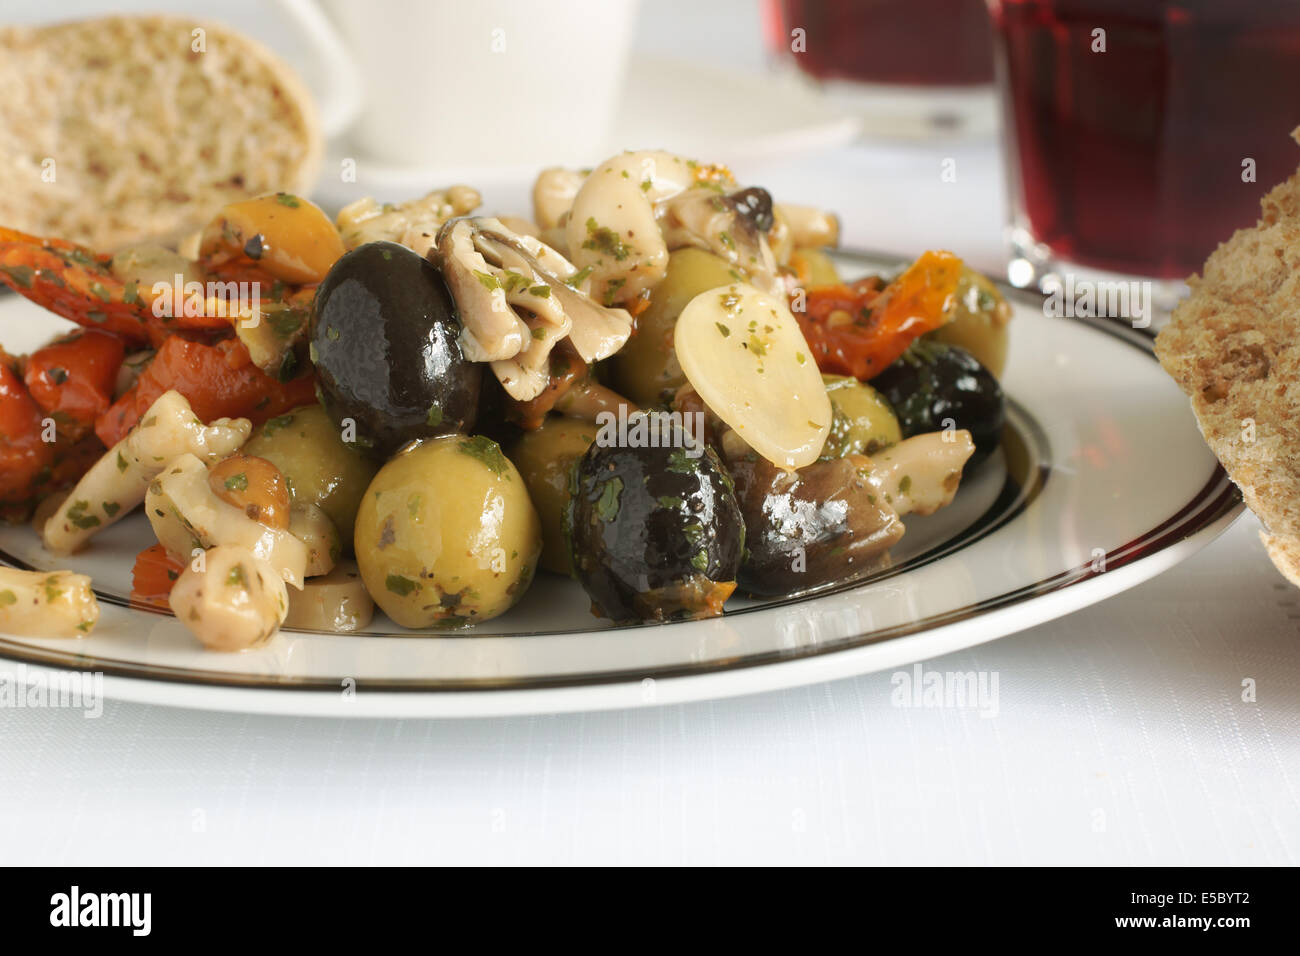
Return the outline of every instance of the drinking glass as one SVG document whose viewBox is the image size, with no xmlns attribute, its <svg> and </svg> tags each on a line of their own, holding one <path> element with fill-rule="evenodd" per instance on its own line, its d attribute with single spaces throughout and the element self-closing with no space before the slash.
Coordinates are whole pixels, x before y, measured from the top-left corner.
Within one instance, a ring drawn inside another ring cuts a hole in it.
<svg viewBox="0 0 1300 956">
<path fill-rule="evenodd" d="M 830 98 L 861 114 L 866 132 L 889 136 L 922 137 L 994 132 L 997 112 L 992 94 L 993 70 L 991 31 L 984 0 L 767 0 L 764 10 L 764 26 L 768 47 L 778 62 L 790 66 L 818 85 Z"/>
<path fill-rule="evenodd" d="M 1145 282 L 1158 309 L 1168 309 L 1186 289 L 1183 279 L 1200 268 L 1207 255 L 1236 229 L 1255 223 L 1262 194 L 1295 171 L 1300 154 L 1289 134 L 1300 120 L 1300 3 L 1295 0 L 989 0 L 1008 158 L 1010 282 L 1051 292 L 1078 281 Z"/>
</svg>

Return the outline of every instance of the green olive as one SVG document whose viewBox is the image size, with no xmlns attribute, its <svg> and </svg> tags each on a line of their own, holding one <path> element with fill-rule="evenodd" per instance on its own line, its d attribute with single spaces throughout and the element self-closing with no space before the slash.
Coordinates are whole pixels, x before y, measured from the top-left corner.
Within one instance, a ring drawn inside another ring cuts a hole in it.
<svg viewBox="0 0 1300 956">
<path fill-rule="evenodd" d="M 623 348 L 610 359 L 611 384 L 620 394 L 645 407 L 664 404 L 686 380 L 678 362 L 673 346 L 674 329 L 679 315 L 688 303 L 700 293 L 737 281 L 737 273 L 726 260 L 698 248 L 684 248 L 671 252 L 665 276 L 652 291 L 649 305 L 637 318 L 636 331 Z"/>
<path fill-rule="evenodd" d="M 823 375 L 823 380 L 832 403 L 834 415 L 831 430 L 822 454 L 822 458 L 838 458 L 850 454 L 871 454 L 880 449 L 900 442 L 902 437 L 899 422 L 889 403 L 872 387 L 850 376 Z"/>
<path fill-rule="evenodd" d="M 355 524 L 354 547 L 361 576 L 374 601 L 399 625 L 416 628 L 474 623 L 497 617 L 517 602 L 530 585 L 542 546 L 540 522 L 521 475 L 495 442 L 485 436 L 448 435 L 415 443 L 383 465 L 364 494 Z"/>
<path fill-rule="evenodd" d="M 996 377 L 1000 378 L 1005 367 L 1009 338 L 1007 326 L 1011 316 L 1011 308 L 997 288 L 987 277 L 965 267 L 957 287 L 956 304 L 952 320 L 929 334 L 926 338 L 966 350 Z"/>
<path fill-rule="evenodd" d="M 792 264 L 802 259 L 802 265 L 806 270 L 808 277 L 806 284 L 809 288 L 840 284 L 842 280 L 829 254 L 822 249 L 806 248 L 798 248 L 792 252 Z"/>
<path fill-rule="evenodd" d="M 561 521 L 571 498 L 569 482 L 572 463 L 583 456 L 595 438 L 596 428 L 590 423 L 559 416 L 550 416 L 538 429 L 527 432 L 512 445 L 510 456 L 521 475 L 541 521 L 543 546 L 540 563 L 541 567 L 553 572 L 566 575 L 571 573 L 570 559 Z"/>
<path fill-rule="evenodd" d="M 271 461 L 285 477 L 292 503 L 296 505 L 315 504 L 329 516 L 345 540 L 349 540 L 362 494 L 378 469 L 377 464 L 349 448 L 342 440 L 337 427 L 320 405 L 308 405 L 269 420 L 256 429 L 243 451 Z"/>
</svg>

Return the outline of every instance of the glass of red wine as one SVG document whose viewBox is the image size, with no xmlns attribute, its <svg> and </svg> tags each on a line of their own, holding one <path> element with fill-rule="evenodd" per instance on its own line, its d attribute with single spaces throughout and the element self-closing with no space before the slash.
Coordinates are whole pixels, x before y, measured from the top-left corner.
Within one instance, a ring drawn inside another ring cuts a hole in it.
<svg viewBox="0 0 1300 956">
<path fill-rule="evenodd" d="M 862 115 L 866 132 L 908 138 L 959 133 L 992 133 L 996 127 L 996 109 L 992 92 L 994 74 L 989 16 L 984 0 L 764 0 L 763 25 L 768 48 L 778 63 L 791 65 L 801 75 L 819 86 L 830 97 Z"/>
<path fill-rule="evenodd" d="M 1008 155 L 1010 213 L 1008 278 L 1016 285 L 1055 293 L 1083 282 L 1140 282 L 1152 293 L 1155 309 L 1169 308 L 1186 289 L 1183 279 L 1198 270 L 1217 244 L 1257 220 L 1261 195 L 1295 170 L 1300 154 L 1289 134 L 1300 122 L 1300 3 L 1295 0 L 990 0 Z"/>
</svg>

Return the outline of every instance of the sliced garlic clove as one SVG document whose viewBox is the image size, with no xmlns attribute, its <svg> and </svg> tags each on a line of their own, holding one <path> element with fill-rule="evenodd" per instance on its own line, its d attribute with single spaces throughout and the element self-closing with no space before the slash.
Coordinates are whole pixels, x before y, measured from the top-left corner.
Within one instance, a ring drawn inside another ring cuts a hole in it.
<svg viewBox="0 0 1300 956">
<path fill-rule="evenodd" d="M 832 409 L 816 363 L 796 321 L 783 300 L 745 283 L 719 287 L 694 297 L 682 312 L 675 328 L 675 348 L 682 371 L 708 407 L 765 459 L 787 470 L 814 463 L 823 449 L 832 419 Z"/>
</svg>

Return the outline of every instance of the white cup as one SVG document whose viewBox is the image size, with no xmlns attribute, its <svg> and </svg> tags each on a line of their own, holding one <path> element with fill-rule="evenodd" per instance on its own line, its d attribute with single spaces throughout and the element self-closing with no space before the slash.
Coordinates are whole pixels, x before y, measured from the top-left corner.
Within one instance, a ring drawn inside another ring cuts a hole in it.
<svg viewBox="0 0 1300 956">
<path fill-rule="evenodd" d="M 582 165 L 599 160 L 618 104 L 638 0 L 322 0 L 350 61 L 340 64 L 339 75 L 353 74 L 360 84 L 360 101 L 350 131 L 351 146 L 361 155 L 390 164 L 456 166 L 503 166 L 544 161 L 548 164 Z M 338 114 L 349 111 L 326 101 L 321 112 Z"/>
</svg>

